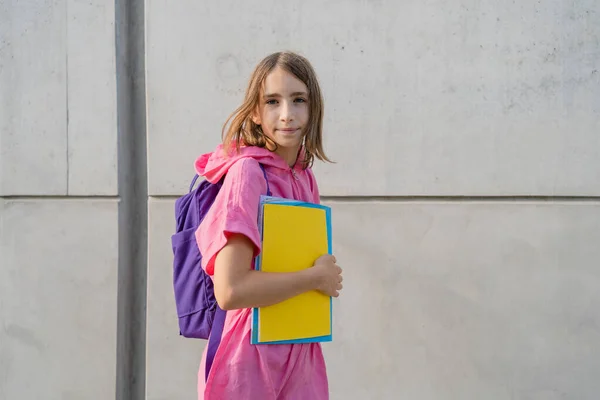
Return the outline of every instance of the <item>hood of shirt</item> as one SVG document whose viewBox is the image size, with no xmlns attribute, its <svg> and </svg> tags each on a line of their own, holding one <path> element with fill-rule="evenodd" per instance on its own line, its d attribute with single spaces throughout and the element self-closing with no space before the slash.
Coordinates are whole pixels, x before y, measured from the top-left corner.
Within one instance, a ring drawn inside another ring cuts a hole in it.
<svg viewBox="0 0 600 400">
<path fill-rule="evenodd" d="M 222 143 L 212 152 L 199 156 L 195 163 L 195 169 L 198 175 L 202 176 L 211 183 L 217 183 L 237 161 L 244 158 L 253 158 L 263 165 L 288 171 L 290 168 L 282 157 L 267 149 L 254 146 L 242 146 L 239 152 L 234 150 L 228 154 L 224 151 Z M 293 169 L 301 169 L 304 152 L 302 150 Z"/>
</svg>

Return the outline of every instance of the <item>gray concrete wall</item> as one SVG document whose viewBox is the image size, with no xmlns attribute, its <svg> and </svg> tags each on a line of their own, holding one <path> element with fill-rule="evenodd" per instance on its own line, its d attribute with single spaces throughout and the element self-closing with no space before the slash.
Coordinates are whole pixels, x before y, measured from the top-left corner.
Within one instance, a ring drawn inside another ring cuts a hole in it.
<svg viewBox="0 0 600 400">
<path fill-rule="evenodd" d="M 184 192 L 193 174 L 193 159 L 217 145 L 225 118 L 239 102 L 252 67 L 264 55 L 283 48 L 301 52 L 312 61 L 320 77 L 326 101 L 325 143 L 336 164 L 315 166 L 324 202 L 333 207 L 335 253 L 345 269 L 345 291 L 335 302 L 334 342 L 325 345 L 333 399 L 596 399 L 600 387 L 600 161 L 600 3 L 593 0 L 502 3 L 486 1 L 257 2 L 148 1 L 105 3 L 56 0 L 0 3 L 0 399 L 62 399 L 193 399 L 203 342 L 179 338 L 170 281 L 174 198 Z"/>
<path fill-rule="evenodd" d="M 106 399 L 115 397 L 117 331 L 118 245 L 117 124 L 115 57 L 115 8 L 113 3 L 97 0 L 83 2 L 69 0 L 0 2 L 0 400 L 31 399 Z"/>
</svg>

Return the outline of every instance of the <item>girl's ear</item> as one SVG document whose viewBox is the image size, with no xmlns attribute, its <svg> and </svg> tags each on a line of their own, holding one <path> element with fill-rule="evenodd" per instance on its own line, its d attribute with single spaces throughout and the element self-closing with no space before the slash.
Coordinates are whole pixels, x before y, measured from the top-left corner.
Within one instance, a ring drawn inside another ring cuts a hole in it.
<svg viewBox="0 0 600 400">
<path fill-rule="evenodd" d="M 257 125 L 261 125 L 261 121 L 260 114 L 258 109 L 259 108 L 255 109 L 252 115 L 252 121 Z"/>
</svg>

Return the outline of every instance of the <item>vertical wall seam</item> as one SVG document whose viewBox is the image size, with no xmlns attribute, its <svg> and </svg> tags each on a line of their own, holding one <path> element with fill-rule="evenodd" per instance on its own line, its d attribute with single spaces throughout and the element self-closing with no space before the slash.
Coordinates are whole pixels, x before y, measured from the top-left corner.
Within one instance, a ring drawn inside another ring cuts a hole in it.
<svg viewBox="0 0 600 400">
<path fill-rule="evenodd" d="M 147 261 L 147 226 L 148 208 L 146 128 L 144 17 L 144 0 L 115 0 L 115 29 L 117 104 L 119 214 L 118 218 L 119 240 L 116 378 L 116 400 L 145 400 L 146 303 Z"/>
<path fill-rule="evenodd" d="M 65 111 L 66 109 L 66 127 L 65 131 L 66 137 L 66 189 L 65 194 L 68 196 L 70 193 L 70 171 L 69 148 L 69 129 L 70 125 L 69 118 L 69 16 L 68 5 L 69 1 L 65 1 L 65 44 L 66 42 L 65 51 L 65 86 L 66 94 L 65 98 L 66 104 Z"/>
</svg>

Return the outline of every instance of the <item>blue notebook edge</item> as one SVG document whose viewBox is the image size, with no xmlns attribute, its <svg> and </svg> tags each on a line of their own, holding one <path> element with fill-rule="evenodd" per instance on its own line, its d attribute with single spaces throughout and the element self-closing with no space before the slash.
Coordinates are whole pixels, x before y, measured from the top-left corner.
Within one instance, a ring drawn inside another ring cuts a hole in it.
<svg viewBox="0 0 600 400">
<path fill-rule="evenodd" d="M 259 202 L 258 225 L 260 238 L 263 239 L 263 212 L 265 204 L 283 204 L 293 206 L 299 206 L 313 208 L 324 209 L 326 216 L 326 222 L 328 241 L 328 254 L 333 254 L 332 236 L 331 207 L 320 204 L 282 198 L 278 197 L 262 195 Z M 333 298 L 330 296 L 330 334 L 328 335 L 298 339 L 293 340 L 271 341 L 260 342 L 258 338 L 258 325 L 260 309 L 256 307 L 252 309 L 251 344 L 255 345 L 260 344 L 293 344 L 306 343 L 329 342 L 333 341 Z M 261 259 L 261 252 L 256 256 L 254 266 L 255 270 L 260 271 Z"/>
</svg>

